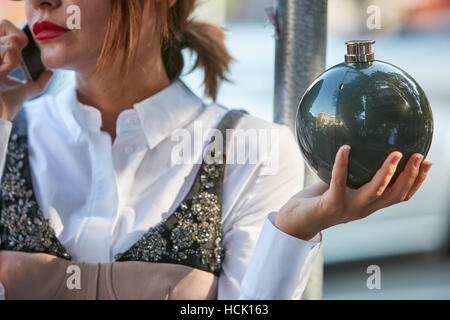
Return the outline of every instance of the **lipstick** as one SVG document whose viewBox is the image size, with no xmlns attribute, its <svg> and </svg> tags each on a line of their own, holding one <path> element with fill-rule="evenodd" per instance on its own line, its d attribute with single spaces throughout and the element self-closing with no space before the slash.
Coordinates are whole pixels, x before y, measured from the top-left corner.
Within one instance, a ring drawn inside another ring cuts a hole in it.
<svg viewBox="0 0 450 320">
<path fill-rule="evenodd" d="M 69 31 L 69 30 L 59 25 L 53 23 L 47 20 L 43 20 L 43 21 L 36 22 L 33 26 L 32 30 L 35 36 L 36 40 L 42 41 L 43 40 L 47 40 L 56 38 L 64 34 Z"/>
</svg>

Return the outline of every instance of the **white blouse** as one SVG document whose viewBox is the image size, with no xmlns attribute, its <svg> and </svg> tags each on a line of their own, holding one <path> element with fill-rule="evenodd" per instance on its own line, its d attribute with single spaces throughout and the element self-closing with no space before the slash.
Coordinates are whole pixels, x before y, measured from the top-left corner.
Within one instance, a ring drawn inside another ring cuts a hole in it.
<svg viewBox="0 0 450 320">
<path fill-rule="evenodd" d="M 102 122 L 100 110 L 77 101 L 75 80 L 55 96 L 47 94 L 24 104 L 28 126 L 29 157 L 33 184 L 37 201 L 61 243 L 71 254 L 74 261 L 93 263 L 113 262 L 115 254 L 126 251 L 151 227 L 170 215 L 186 195 L 200 166 L 203 150 L 210 138 L 205 133 L 199 146 L 192 151 L 192 161 L 177 164 L 173 156 L 173 148 L 179 148 L 181 133 L 189 133 L 198 138 L 194 133 L 200 127 L 206 132 L 214 128 L 228 109 L 216 104 L 206 105 L 180 80 L 174 81 L 169 87 L 121 112 L 117 120 L 116 137 L 113 143 L 110 134 L 101 130 Z M 223 244 L 225 254 L 218 286 L 218 299 L 297 299 L 301 297 L 321 243 L 321 234 L 307 242 L 281 232 L 272 224 L 275 213 L 303 186 L 304 163 L 295 139 L 287 126 L 271 123 L 246 114 L 238 123 L 236 129 L 265 129 L 275 133 L 276 140 L 265 157 L 261 156 L 259 139 L 257 144 L 248 142 L 235 152 L 239 161 L 228 164 L 225 171 L 222 210 Z M 0 173 L 3 172 L 12 122 L 0 118 Z M 257 161 L 251 156 L 259 153 Z M 245 157 L 239 156 L 245 150 Z"/>
</svg>

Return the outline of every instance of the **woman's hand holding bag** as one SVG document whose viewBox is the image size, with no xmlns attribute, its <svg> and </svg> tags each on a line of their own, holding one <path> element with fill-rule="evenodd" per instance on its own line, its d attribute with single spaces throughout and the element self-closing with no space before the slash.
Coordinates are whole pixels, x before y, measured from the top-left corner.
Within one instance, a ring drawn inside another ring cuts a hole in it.
<svg viewBox="0 0 450 320">
<path fill-rule="evenodd" d="M 399 151 L 391 152 L 370 182 L 355 190 L 346 186 L 348 162 L 350 146 L 344 145 L 337 152 L 333 168 L 331 181 L 329 185 L 321 181 L 303 189 L 289 200 L 279 211 L 275 220 L 275 225 L 284 232 L 301 239 L 308 240 L 312 238 L 321 231 L 332 226 L 364 218 L 378 210 L 401 202 L 408 201 L 417 191 L 425 179 L 432 164 L 427 161 L 423 161 L 423 156 L 417 153 L 412 155 L 403 171 L 392 186 L 387 187 L 396 170 L 398 163 L 403 155 Z"/>
</svg>

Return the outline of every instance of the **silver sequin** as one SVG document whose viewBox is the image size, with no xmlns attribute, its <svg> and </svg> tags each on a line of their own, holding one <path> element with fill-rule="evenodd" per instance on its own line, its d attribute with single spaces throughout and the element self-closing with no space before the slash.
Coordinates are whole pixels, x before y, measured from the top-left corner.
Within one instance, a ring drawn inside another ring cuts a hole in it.
<svg viewBox="0 0 450 320">
<path fill-rule="evenodd" d="M 173 214 L 172 228 L 166 226 L 170 218 L 155 227 L 150 228 L 139 241 L 124 253 L 117 254 L 114 258 L 118 261 L 125 261 L 130 260 L 135 261 L 162 262 L 176 262 L 199 261 L 212 272 L 216 273 L 220 271 L 223 255 L 221 239 L 222 235 L 221 218 L 221 209 L 218 196 L 209 190 L 214 186 L 214 180 L 220 178 L 219 170 L 224 170 L 223 166 L 214 164 L 203 164 L 200 173 L 200 191 L 190 199 L 183 201 Z M 153 253 L 157 248 L 157 254 Z"/>
<path fill-rule="evenodd" d="M 32 190 L 27 185 L 23 172 L 24 164 L 28 156 L 26 138 L 20 139 L 15 132 L 10 138 L 5 169 L 2 180 L 1 189 L 1 193 L 2 199 L 0 215 L 0 250 L 7 250 L 48 253 L 70 260 L 71 256 L 58 241 L 48 219 L 46 219 L 35 200 Z"/>
</svg>

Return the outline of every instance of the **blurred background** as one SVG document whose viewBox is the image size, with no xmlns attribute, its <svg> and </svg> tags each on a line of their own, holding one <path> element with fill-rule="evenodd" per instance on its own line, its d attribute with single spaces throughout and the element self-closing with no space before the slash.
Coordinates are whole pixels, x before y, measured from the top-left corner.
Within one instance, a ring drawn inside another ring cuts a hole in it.
<svg viewBox="0 0 450 320">
<path fill-rule="evenodd" d="M 409 201 L 380 211 L 366 219 L 337 227 L 324 231 L 324 270 L 323 299 L 450 299 L 450 80 L 450 0 L 328 0 L 327 68 L 342 62 L 346 51 L 345 41 L 356 39 L 373 39 L 377 41 L 373 48 L 376 59 L 392 63 L 406 71 L 417 80 L 427 94 L 433 111 L 435 128 L 432 147 L 427 157 L 434 164 L 427 179 L 417 194 Z M 244 108 L 254 115 L 272 122 L 273 116 L 274 69 L 275 50 L 274 29 L 267 17 L 266 8 L 273 6 L 273 0 L 201 0 L 196 15 L 197 19 L 216 23 L 227 29 L 227 44 L 236 61 L 233 65 L 230 75 L 231 82 L 223 84 L 217 102 L 232 108 Z M 6 0 L 0 0 L 0 17 L 9 19 L 18 25 L 24 20 L 23 3 Z M 366 269 L 372 265 L 379 265 L 381 273 L 381 289 L 369 290 L 366 283 L 369 276 Z M 195 72 L 182 77 L 193 90 L 202 95 L 202 72 Z M 371 30 L 367 26 L 369 6 L 376 6 L 380 11 L 380 28 Z M 54 78 L 53 91 L 64 85 L 64 76 Z"/>
</svg>

